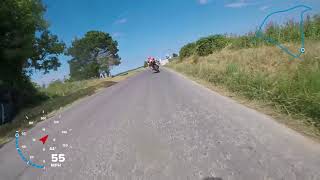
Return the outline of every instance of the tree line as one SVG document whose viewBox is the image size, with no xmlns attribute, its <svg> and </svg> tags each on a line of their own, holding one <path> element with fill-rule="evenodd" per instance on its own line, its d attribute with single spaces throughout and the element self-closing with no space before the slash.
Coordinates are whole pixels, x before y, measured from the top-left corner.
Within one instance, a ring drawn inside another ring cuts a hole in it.
<svg viewBox="0 0 320 180">
<path fill-rule="evenodd" d="M 53 70 L 57 70 L 61 65 L 58 57 L 63 54 L 71 56 L 69 63 L 70 67 L 70 80 L 80 80 L 95 77 L 102 71 L 109 72 L 112 67 L 120 64 L 120 58 L 118 54 L 118 44 L 108 33 L 99 31 L 90 31 L 86 33 L 84 37 L 75 39 L 72 43 L 71 47 L 66 47 L 65 43 L 59 39 L 59 37 L 50 32 L 48 21 L 43 17 L 47 9 L 41 0 L 1 0 L 0 3 L 0 94 L 0 103 L 11 107 L 12 111 L 16 112 L 23 107 L 35 104 L 47 98 L 36 89 L 30 78 L 35 71 L 40 71 L 46 74 Z"/>
<path fill-rule="evenodd" d="M 180 60 L 194 55 L 199 56 L 206 56 L 227 47 L 231 49 L 252 48 L 259 47 L 265 45 L 273 45 L 273 44 L 260 38 L 256 38 L 257 31 L 253 32 L 250 32 L 244 35 L 239 36 L 235 35 L 209 35 L 211 36 L 201 38 L 195 42 L 188 43 L 181 48 L 179 54 Z M 266 25 L 263 31 L 264 36 L 272 39 L 280 43 L 297 42 L 301 41 L 300 29 L 300 23 L 293 20 L 289 20 L 283 24 L 279 24 L 272 22 Z M 304 29 L 305 39 L 314 40 L 320 40 L 320 15 L 316 15 L 312 16 L 307 16 L 304 21 Z"/>
</svg>

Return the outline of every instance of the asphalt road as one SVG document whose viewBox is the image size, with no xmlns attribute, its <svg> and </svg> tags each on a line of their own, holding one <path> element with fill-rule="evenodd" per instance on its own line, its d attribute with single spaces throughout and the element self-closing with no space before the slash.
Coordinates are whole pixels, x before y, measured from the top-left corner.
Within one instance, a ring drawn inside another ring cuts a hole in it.
<svg viewBox="0 0 320 180">
<path fill-rule="evenodd" d="M 224 180 L 265 180 L 269 179 L 308 180 L 320 180 L 320 146 L 312 141 L 276 122 L 269 117 L 209 90 L 171 71 L 162 69 L 161 73 L 154 74 L 149 71 L 145 71 L 137 75 L 99 92 L 78 102 L 55 116 L 39 124 L 27 133 L 28 137 L 38 137 L 41 133 L 42 128 L 46 128 L 49 135 L 47 146 L 53 146 L 52 137 L 56 138 L 56 145 L 60 152 L 65 154 L 66 159 L 61 168 L 36 169 L 25 164 L 19 157 L 15 148 L 14 142 L 10 142 L 0 149 L 0 180 L 23 179 L 33 180 L 40 179 L 57 180 L 108 179 L 127 180 L 131 179 L 156 180 L 199 180 L 209 177 L 220 178 Z M 41 152 L 42 144 L 37 142 L 23 142 L 30 148 L 23 153 L 32 153 L 35 157 L 34 161 L 40 160 L 40 154 L 48 155 L 49 151 Z M 64 149 L 59 146 L 63 143 L 67 143 L 69 147 Z M 58 120 L 61 114 L 60 124 L 54 125 L 53 121 Z M 70 130 L 67 135 L 60 132 L 64 130 Z"/>
</svg>

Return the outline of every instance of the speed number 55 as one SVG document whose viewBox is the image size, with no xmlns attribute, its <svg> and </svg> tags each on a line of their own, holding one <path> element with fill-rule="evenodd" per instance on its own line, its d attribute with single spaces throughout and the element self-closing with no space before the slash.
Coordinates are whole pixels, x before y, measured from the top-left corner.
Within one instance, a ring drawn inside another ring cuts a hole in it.
<svg viewBox="0 0 320 180">
<path fill-rule="evenodd" d="M 64 162 L 65 160 L 65 154 L 51 154 L 51 161 L 55 163 L 56 162 Z"/>
</svg>

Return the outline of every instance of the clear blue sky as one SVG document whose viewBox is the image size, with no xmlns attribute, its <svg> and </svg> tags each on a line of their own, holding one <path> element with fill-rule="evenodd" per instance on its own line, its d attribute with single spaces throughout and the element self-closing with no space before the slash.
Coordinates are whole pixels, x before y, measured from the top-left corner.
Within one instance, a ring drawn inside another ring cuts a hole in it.
<svg viewBox="0 0 320 180">
<path fill-rule="evenodd" d="M 122 59 L 121 65 L 113 69 L 113 74 L 143 65 L 143 62 L 147 56 L 163 57 L 168 53 L 178 52 L 181 46 L 187 43 L 209 34 L 226 33 L 243 34 L 258 27 L 261 22 L 266 15 L 271 12 L 284 9 L 301 4 L 307 5 L 313 7 L 313 13 L 320 12 L 320 4 L 319 0 L 288 0 L 284 1 L 276 0 L 135 0 L 43 0 L 47 7 L 46 18 L 50 23 L 50 30 L 55 34 L 69 46 L 74 37 L 82 37 L 87 31 L 94 30 L 98 30 L 110 33 L 119 43 L 119 53 Z M 40 84 L 47 83 L 54 79 L 62 78 L 69 74 L 69 66 L 67 62 L 71 57 L 62 56 L 60 58 L 62 65 L 56 72 L 54 71 L 47 75 L 37 72 L 31 78 Z"/>
</svg>

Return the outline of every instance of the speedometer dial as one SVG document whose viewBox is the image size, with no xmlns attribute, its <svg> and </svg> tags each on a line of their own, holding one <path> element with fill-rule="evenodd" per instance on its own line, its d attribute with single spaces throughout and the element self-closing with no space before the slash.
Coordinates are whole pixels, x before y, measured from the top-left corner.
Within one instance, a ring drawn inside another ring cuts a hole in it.
<svg viewBox="0 0 320 180">
<path fill-rule="evenodd" d="M 61 125 L 62 119 L 60 114 L 57 119 L 50 119 L 48 125 L 35 132 L 29 133 L 31 131 L 24 130 L 16 131 L 15 136 L 15 146 L 16 150 L 22 161 L 31 167 L 39 169 L 45 169 L 49 167 L 54 168 L 58 168 L 63 167 L 64 162 L 67 160 L 66 153 L 72 146 L 69 144 L 62 141 L 68 136 L 72 134 L 72 129 L 63 127 Z M 47 120 L 44 110 L 42 115 L 41 120 Z M 33 124 L 34 122 L 28 120 L 27 124 Z M 29 118 L 26 116 L 27 120 Z"/>
</svg>

